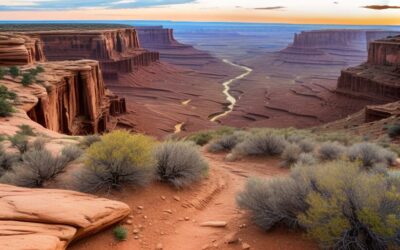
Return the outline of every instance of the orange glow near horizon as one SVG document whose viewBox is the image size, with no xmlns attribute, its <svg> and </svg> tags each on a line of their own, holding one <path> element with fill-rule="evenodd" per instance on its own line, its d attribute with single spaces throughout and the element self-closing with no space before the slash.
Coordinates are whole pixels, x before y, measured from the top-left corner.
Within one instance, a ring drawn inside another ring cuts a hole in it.
<svg viewBox="0 0 400 250">
<path fill-rule="evenodd" d="M 295 14 L 284 11 L 264 11 L 249 9 L 234 10 L 206 9 L 197 9 L 189 11 L 185 11 L 181 8 L 164 8 L 161 7 L 157 8 L 123 9 L 120 10 L 116 9 L 73 10 L 67 11 L 12 11 L 0 12 L 0 20 L 158 20 L 181 21 L 203 21 L 226 22 L 243 22 L 266 23 L 280 23 L 303 24 L 338 24 L 361 25 L 400 25 L 400 17 L 397 12 L 386 12 L 385 15 L 358 16 L 354 15 L 350 17 L 346 15 L 332 17 L 324 15 L 315 15 L 311 16 L 306 13 Z"/>
</svg>

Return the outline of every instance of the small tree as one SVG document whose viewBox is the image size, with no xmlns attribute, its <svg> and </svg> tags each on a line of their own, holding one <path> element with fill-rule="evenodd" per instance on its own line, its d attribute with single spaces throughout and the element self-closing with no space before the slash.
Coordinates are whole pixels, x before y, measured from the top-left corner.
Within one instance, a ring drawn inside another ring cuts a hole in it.
<svg viewBox="0 0 400 250">
<path fill-rule="evenodd" d="M 26 87 L 27 86 L 31 85 L 32 84 L 34 80 L 34 76 L 30 73 L 24 73 L 23 76 L 21 83 L 22 85 Z"/>
<path fill-rule="evenodd" d="M 9 72 L 12 77 L 15 78 L 19 76 L 20 75 L 20 71 L 18 67 L 14 66 L 13 66 L 9 68 Z"/>
<path fill-rule="evenodd" d="M 16 93 L 9 91 L 7 87 L 3 85 L 1 85 L 0 88 L 0 98 L 2 98 L 10 100 L 15 100 L 17 97 Z"/>
<path fill-rule="evenodd" d="M 7 99 L 3 98 L 0 97 L 0 117 L 5 117 L 10 116 L 13 111 L 14 113 L 14 110 L 11 104 Z"/>
<path fill-rule="evenodd" d="M 1 67 L 0 68 L 0 80 L 4 78 L 4 77 L 7 73 L 7 70 L 5 68 Z"/>
<path fill-rule="evenodd" d="M 18 150 L 21 154 L 25 153 L 28 149 L 28 140 L 27 136 L 20 134 L 19 135 L 18 133 L 11 137 L 9 137 L 9 139 L 13 147 L 17 148 Z"/>
</svg>

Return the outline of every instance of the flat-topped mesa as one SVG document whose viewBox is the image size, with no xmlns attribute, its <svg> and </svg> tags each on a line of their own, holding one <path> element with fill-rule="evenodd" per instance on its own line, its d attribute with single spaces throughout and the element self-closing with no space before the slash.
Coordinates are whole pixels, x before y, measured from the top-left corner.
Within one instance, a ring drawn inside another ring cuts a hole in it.
<svg viewBox="0 0 400 250">
<path fill-rule="evenodd" d="M 162 26 L 138 26 L 134 28 L 138 31 L 138 34 L 140 42 L 140 43 L 143 47 L 148 48 L 146 47 L 153 48 L 154 46 L 171 45 L 176 45 L 180 44 L 175 40 L 173 33 L 173 29 L 162 28 L 164 27 Z"/>
<path fill-rule="evenodd" d="M 0 66 L 9 66 L 31 64 L 37 62 L 41 62 L 45 60 L 43 49 L 43 45 L 40 39 L 32 38 L 27 36 L 4 33 L 0 33 Z"/>
<path fill-rule="evenodd" d="M 368 61 L 360 66 L 349 68 L 341 72 L 336 91 L 343 94 L 375 100 L 386 102 L 397 101 L 400 97 L 400 36 L 378 40 L 370 43 L 368 57 Z"/>
<path fill-rule="evenodd" d="M 367 43 L 373 42 L 373 41 L 382 39 L 390 37 L 392 37 L 400 35 L 400 31 L 396 31 L 378 30 L 369 30 L 371 31 L 366 31 L 366 37 Z"/>
<path fill-rule="evenodd" d="M 361 30 L 317 30 L 313 31 L 303 31 L 299 34 L 295 34 L 294 41 L 292 47 L 310 48 L 327 48 L 346 47 L 344 48 L 352 47 L 356 48 L 366 44 L 365 31 Z"/>
<path fill-rule="evenodd" d="M 38 31 L 32 32 L 27 34 L 35 37 L 39 37 L 43 42 L 45 55 L 51 61 L 64 60 L 93 59 L 99 61 L 105 78 L 114 78 L 118 77 L 118 73 L 129 73 L 141 66 L 147 66 L 151 63 L 159 60 L 159 53 L 148 51 L 140 47 L 140 43 L 135 29 L 131 28 L 121 28 L 123 29 L 99 30 L 86 30 Z"/>
</svg>

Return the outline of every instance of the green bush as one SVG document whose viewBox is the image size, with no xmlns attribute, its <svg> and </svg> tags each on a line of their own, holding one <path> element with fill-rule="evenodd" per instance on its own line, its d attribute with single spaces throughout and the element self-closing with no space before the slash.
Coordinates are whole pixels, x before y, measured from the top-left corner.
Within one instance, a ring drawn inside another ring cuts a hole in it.
<svg viewBox="0 0 400 250">
<path fill-rule="evenodd" d="M 35 79 L 34 75 L 33 75 L 30 73 L 24 73 L 22 76 L 21 84 L 26 87 L 27 86 L 31 85 Z"/>
<path fill-rule="evenodd" d="M 305 199 L 308 193 L 308 188 L 289 177 L 277 177 L 264 180 L 258 179 L 250 179 L 247 183 L 243 192 L 239 193 L 237 197 L 237 203 L 242 208 L 250 211 L 252 219 L 255 224 L 266 230 L 268 230 L 278 224 L 283 224 L 291 228 L 295 228 L 299 226 L 297 215 L 306 210 L 307 206 Z"/>
<path fill-rule="evenodd" d="M 357 164 L 338 162 L 314 169 L 314 187 L 307 196 L 306 200 L 309 206 L 306 212 L 302 213 L 298 216 L 300 224 L 305 227 L 309 236 L 317 240 L 323 249 L 365 249 L 369 250 L 382 249 L 397 249 L 400 245 L 400 212 L 399 184 L 391 181 L 383 175 L 372 174 L 361 171 Z"/>
<path fill-rule="evenodd" d="M 0 117 L 7 117 L 11 115 L 14 111 L 14 109 L 12 105 L 7 99 L 3 98 L 0 97 Z"/>
<path fill-rule="evenodd" d="M 9 139 L 13 147 L 17 148 L 18 150 L 21 154 L 25 153 L 28 149 L 28 140 L 27 136 L 18 133 L 11 137 L 9 137 Z"/>
<path fill-rule="evenodd" d="M 15 100 L 17 97 L 16 93 L 9 91 L 7 87 L 3 85 L 0 85 L 0 98 L 3 98 L 7 100 Z"/>
<path fill-rule="evenodd" d="M 323 161 L 332 161 L 340 159 L 343 155 L 345 148 L 340 144 L 336 142 L 326 142 L 321 145 L 318 152 L 319 154 L 319 158 Z"/>
<path fill-rule="evenodd" d="M 280 155 L 284 150 L 287 144 L 287 143 L 283 137 L 274 135 L 269 133 L 261 133 L 255 134 L 250 136 L 240 143 L 234 148 L 234 152 L 241 155 L 247 155 L 268 156 L 273 156 Z"/>
<path fill-rule="evenodd" d="M 164 142 L 158 146 L 155 152 L 155 157 L 157 162 L 156 167 L 156 176 L 161 181 L 167 182 L 178 188 L 181 188 L 189 185 L 205 176 L 208 171 L 208 164 L 201 155 L 197 147 L 190 142 Z"/>
<path fill-rule="evenodd" d="M 113 189 L 120 189 L 126 185 L 143 185 L 148 183 L 153 176 L 154 172 L 155 162 L 153 152 L 154 144 L 154 140 L 144 135 L 133 135 L 125 131 L 115 131 L 102 137 L 102 140 L 91 145 L 87 150 L 85 155 L 86 159 L 85 166 L 75 175 L 76 179 L 76 188 L 81 191 L 86 192 L 109 191 Z"/>
<path fill-rule="evenodd" d="M 227 127 L 222 127 L 216 130 L 202 131 L 189 135 L 186 139 L 186 140 L 191 141 L 197 144 L 198 145 L 203 146 L 210 142 L 213 138 L 221 137 L 222 136 L 231 134 L 236 130 L 235 128 Z"/>
<path fill-rule="evenodd" d="M 400 135 L 400 124 L 392 124 L 394 125 L 390 125 L 387 130 L 388 135 L 392 138 L 394 138 Z"/>
<path fill-rule="evenodd" d="M 54 179 L 58 175 L 63 172 L 65 168 L 69 162 L 65 157 L 61 156 L 54 157 L 49 151 L 45 150 L 32 150 L 23 154 L 21 163 L 17 165 L 13 166 L 12 170 L 4 174 L 0 180 L 1 183 L 5 183 L 25 187 L 43 187 L 45 183 Z"/>
<path fill-rule="evenodd" d="M 18 67 L 14 66 L 13 66 L 9 68 L 9 72 L 12 77 L 15 78 L 19 76 L 20 75 L 20 71 Z"/>
<path fill-rule="evenodd" d="M 0 80 L 2 80 L 7 73 L 9 71 L 5 69 L 6 68 L 0 67 Z"/>
<path fill-rule="evenodd" d="M 395 164 L 397 157 L 398 156 L 394 153 L 373 143 L 360 143 L 356 144 L 349 148 L 348 156 L 351 161 L 357 161 L 355 160 L 361 161 L 363 167 L 370 169 L 379 166 L 387 167 Z"/>
<path fill-rule="evenodd" d="M 18 126 L 19 130 L 17 133 L 22 135 L 29 136 L 34 136 L 36 135 L 31 126 L 24 124 Z"/>
<path fill-rule="evenodd" d="M 120 225 L 116 227 L 115 227 L 113 231 L 114 238 L 119 241 L 125 241 L 127 239 L 128 235 L 128 230 L 124 227 Z"/>
</svg>

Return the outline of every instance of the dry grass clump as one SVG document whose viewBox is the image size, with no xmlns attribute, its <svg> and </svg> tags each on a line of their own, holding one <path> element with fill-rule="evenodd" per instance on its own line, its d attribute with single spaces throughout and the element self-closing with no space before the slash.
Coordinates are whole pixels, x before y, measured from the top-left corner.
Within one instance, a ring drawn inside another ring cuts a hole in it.
<svg viewBox="0 0 400 250">
<path fill-rule="evenodd" d="M 236 145 L 244 140 L 248 135 L 249 137 L 249 133 L 242 131 L 236 131 L 232 134 L 227 134 L 213 140 L 208 144 L 207 149 L 210 152 L 216 153 L 217 152 L 221 152 L 223 151 L 228 152 L 232 150 Z"/>
<path fill-rule="evenodd" d="M 287 144 L 286 140 L 282 136 L 278 136 L 270 133 L 262 133 L 258 134 L 255 134 L 248 137 L 242 142 L 237 145 L 234 149 L 234 153 L 241 155 L 246 155 L 267 156 L 275 156 L 280 155 L 284 151 Z"/>
<path fill-rule="evenodd" d="M 285 167 L 290 167 L 297 163 L 299 160 L 300 156 L 302 153 L 302 149 L 296 144 L 289 144 L 285 149 L 282 154 L 281 157 L 283 161 L 282 164 Z"/>
<path fill-rule="evenodd" d="M 394 165 L 398 156 L 395 153 L 391 151 L 381 147 L 375 144 L 369 143 L 358 143 L 350 147 L 348 154 L 349 159 L 352 161 L 360 161 L 363 167 L 370 169 L 375 167 L 380 166 L 386 167 Z"/>
<path fill-rule="evenodd" d="M 84 147 L 82 148 L 87 148 L 91 146 L 93 144 L 97 142 L 101 141 L 101 137 L 99 135 L 95 134 L 93 135 L 88 135 L 83 137 L 80 142 L 80 146 Z"/>
<path fill-rule="evenodd" d="M 208 173 L 208 165 L 207 163 L 200 153 L 197 146 L 190 142 L 164 142 L 157 147 L 155 151 L 156 165 L 156 176 L 160 181 L 167 182 L 178 188 L 181 188 L 189 185 L 199 180 Z"/>
<path fill-rule="evenodd" d="M 318 155 L 321 160 L 324 161 L 332 161 L 340 159 L 343 156 L 345 149 L 346 148 L 337 142 L 326 142 L 321 145 L 318 151 Z"/>
<path fill-rule="evenodd" d="M 187 141 L 191 141 L 200 146 L 203 146 L 210 142 L 212 139 L 224 136 L 224 135 L 228 135 L 233 134 L 236 130 L 235 128 L 227 127 L 222 127 L 215 130 L 202 131 L 189 135 L 186 139 Z"/>
</svg>

